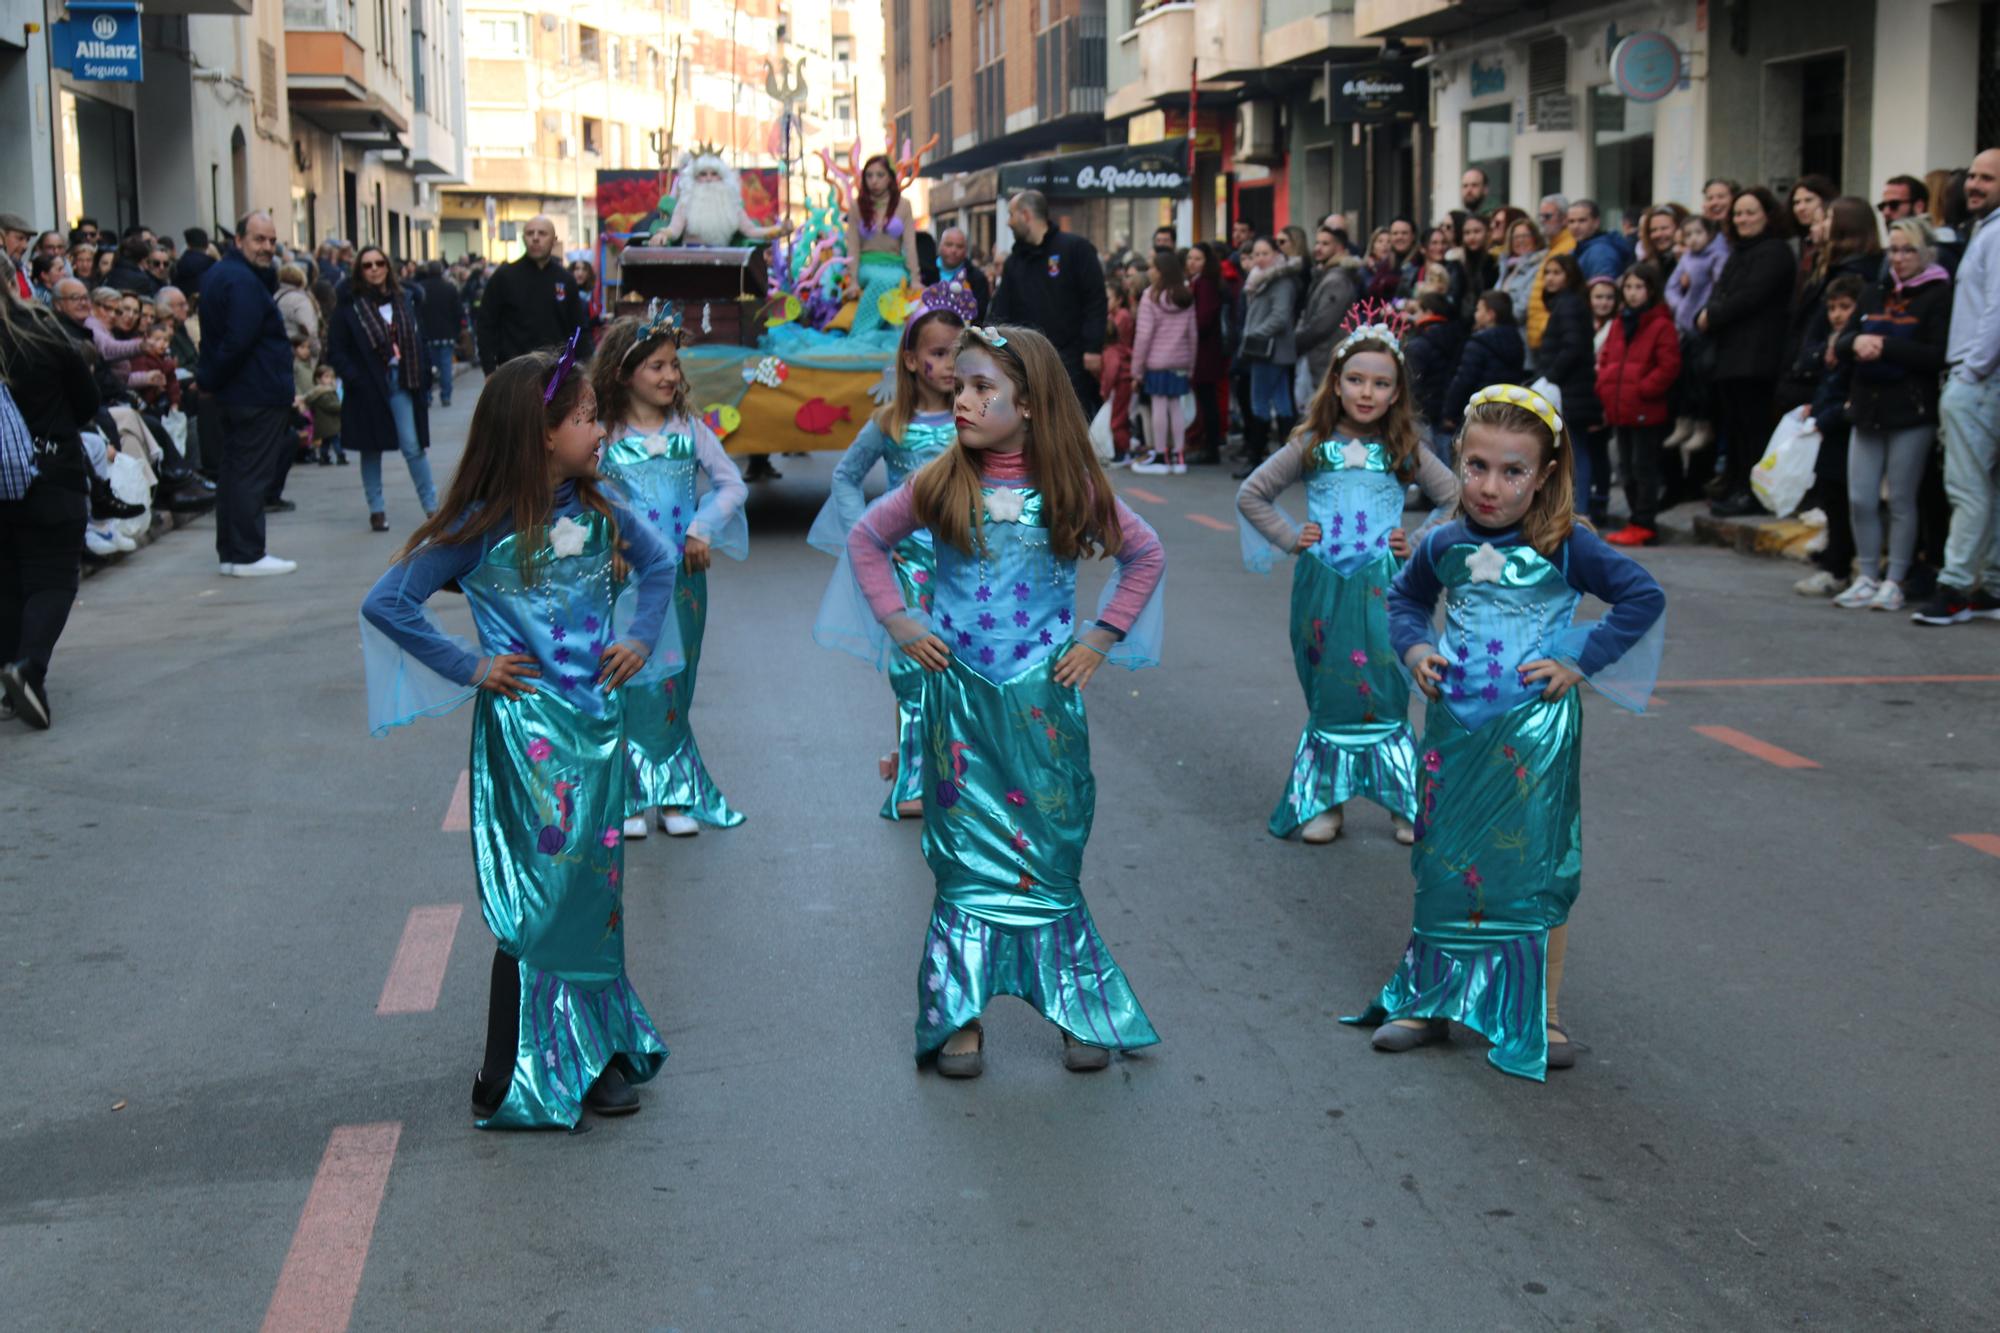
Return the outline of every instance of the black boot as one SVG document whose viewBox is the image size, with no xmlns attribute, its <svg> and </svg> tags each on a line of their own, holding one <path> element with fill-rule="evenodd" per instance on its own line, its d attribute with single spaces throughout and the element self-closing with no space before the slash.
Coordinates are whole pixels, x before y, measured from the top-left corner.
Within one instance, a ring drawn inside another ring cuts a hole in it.
<svg viewBox="0 0 2000 1333">
<path fill-rule="evenodd" d="M 98 520 L 126 519 L 139 517 L 147 512 L 146 506 L 129 504 L 117 498 L 105 478 L 93 476 L 91 484 L 90 513 Z"/>
<path fill-rule="evenodd" d="M 584 1106 L 597 1115 L 610 1116 L 630 1114 L 641 1108 L 639 1096 L 626 1080 L 621 1071 L 622 1061 L 615 1059 L 597 1078 L 585 1095 Z"/>
</svg>

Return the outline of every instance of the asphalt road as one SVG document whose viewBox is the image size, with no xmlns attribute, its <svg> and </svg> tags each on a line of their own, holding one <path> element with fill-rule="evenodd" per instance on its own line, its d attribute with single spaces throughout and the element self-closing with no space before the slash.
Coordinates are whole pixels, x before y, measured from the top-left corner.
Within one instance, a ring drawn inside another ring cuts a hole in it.
<svg viewBox="0 0 2000 1333">
<path fill-rule="evenodd" d="M 1170 550 L 1167 667 L 1100 674 L 1089 693 L 1100 800 L 1085 880 L 1097 919 L 1165 1040 L 1093 1077 L 1065 1073 L 1053 1032 L 1013 1002 L 990 1015 L 986 1077 L 952 1084 L 911 1066 L 914 974 L 932 888 L 911 826 L 877 820 L 891 695 L 862 664 L 814 647 L 808 627 L 832 563 L 803 544 L 833 457 L 821 454 L 752 492 L 753 556 L 718 570 L 695 725 L 713 773 L 750 820 L 738 830 L 633 845 L 626 864 L 629 969 L 674 1051 L 640 1115 L 570 1135 L 483 1135 L 468 1122 L 489 957 L 463 831 L 444 831 L 467 748 L 465 714 L 368 738 L 354 614 L 398 538 L 369 534 L 355 469 L 301 469 L 270 544 L 302 567 L 287 579 L 220 580 L 206 522 L 87 583 L 53 673 L 55 731 L 0 728 L 0 1020 L 0 1283 L 9 1328 L 603 1329 L 845 1328 L 1976 1329 L 1993 1321 L 1996 1094 L 1992 957 L 2000 950 L 2000 624 L 1935 631 L 1792 597 L 1793 567 L 1702 548 L 1645 552 L 1670 594 L 1669 682 L 1648 717 L 1587 703 L 1585 889 L 1574 918 L 1563 1012 L 1588 1053 L 1543 1087 L 1492 1071 L 1476 1038 L 1389 1058 L 1333 1019 L 1366 1004 L 1408 933 L 1410 872 L 1383 813 L 1359 806 L 1332 848 L 1275 842 L 1264 831 L 1303 718 L 1284 633 L 1287 580 L 1242 572 L 1226 477 L 1121 478 Z M 377 1013 L 406 929 L 445 965 L 435 1007 Z M 390 515 L 400 535 L 417 517 L 407 480 L 390 461 Z M 473 402 L 469 384 L 435 433 L 456 441 Z M 1729 683 L 1833 676 L 1890 678 L 1876 683 Z M 1734 728 L 1757 754 L 1694 729 Z"/>
</svg>

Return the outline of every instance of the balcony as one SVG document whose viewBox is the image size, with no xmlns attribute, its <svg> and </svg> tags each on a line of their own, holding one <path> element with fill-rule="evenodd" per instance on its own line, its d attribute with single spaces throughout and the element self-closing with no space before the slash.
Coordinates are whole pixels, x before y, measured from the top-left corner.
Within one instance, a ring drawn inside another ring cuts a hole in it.
<svg viewBox="0 0 2000 1333">
<path fill-rule="evenodd" d="M 1263 45 L 1264 31 L 1260 20 L 1248 19 L 1239 0 L 1195 0 L 1193 45 L 1202 81 L 1237 78 L 1257 73 L 1264 68 Z"/>
<path fill-rule="evenodd" d="M 363 149 L 386 149 L 400 146 L 400 136 L 410 129 L 410 116 L 400 97 L 390 100 L 370 86 L 368 56 L 358 37 L 358 22 L 353 0 L 285 0 L 286 81 L 291 112 Z"/>
<path fill-rule="evenodd" d="M 1159 99 L 1187 96 L 1194 63 L 1195 5 L 1189 2 L 1152 5 L 1141 12 L 1135 22 L 1140 72 L 1136 85 L 1138 101 L 1133 110 Z M 1122 103 L 1130 98 L 1130 89 L 1120 89 L 1121 112 L 1126 110 Z"/>
<path fill-rule="evenodd" d="M 1070 115 L 1100 115 L 1105 109 L 1106 27 L 1102 12 L 1064 17 L 1036 34 L 1037 116 L 1043 122 Z"/>
<path fill-rule="evenodd" d="M 1522 7 L 1511 0 L 1354 0 L 1354 32 L 1362 38 L 1385 38 L 1393 36 L 1413 36 L 1434 37 L 1453 33 L 1518 14 Z"/>
</svg>

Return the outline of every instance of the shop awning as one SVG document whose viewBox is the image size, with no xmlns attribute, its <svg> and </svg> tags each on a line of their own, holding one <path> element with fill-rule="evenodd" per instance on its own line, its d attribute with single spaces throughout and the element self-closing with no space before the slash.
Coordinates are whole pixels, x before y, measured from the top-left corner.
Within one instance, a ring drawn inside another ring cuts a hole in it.
<svg viewBox="0 0 2000 1333">
<path fill-rule="evenodd" d="M 1052 156 L 1000 167 L 999 183 L 1003 194 L 1031 188 L 1053 199 L 1180 197 L 1191 195 L 1192 186 L 1188 176 L 1188 147 L 1185 135 L 1161 141 Z"/>
</svg>

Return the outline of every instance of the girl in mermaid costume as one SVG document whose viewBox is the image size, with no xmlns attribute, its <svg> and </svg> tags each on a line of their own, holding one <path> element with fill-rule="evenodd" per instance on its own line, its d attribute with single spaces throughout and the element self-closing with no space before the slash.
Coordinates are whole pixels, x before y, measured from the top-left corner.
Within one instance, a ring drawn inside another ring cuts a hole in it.
<svg viewBox="0 0 2000 1333">
<path fill-rule="evenodd" d="M 649 811 L 657 810 L 660 829 L 674 836 L 693 836 L 702 823 L 727 829 L 745 818 L 728 804 L 709 774 L 691 730 L 691 715 L 708 609 L 707 574 L 714 550 L 742 561 L 748 554 L 747 526 L 742 511 L 747 492 L 743 478 L 707 425 L 690 414 L 677 351 L 691 339 L 678 304 L 654 301 L 645 319 L 619 319 L 606 333 L 591 366 L 592 383 L 605 424 L 606 442 L 601 467 L 682 563 L 675 601 L 678 636 L 685 658 L 685 669 L 653 687 L 632 691 L 627 701 L 627 745 L 632 767 L 632 789 L 623 828 L 626 837 L 647 837 Z M 707 476 L 708 488 L 697 503 L 697 473 Z"/>
<path fill-rule="evenodd" d="M 676 559 L 651 528 L 596 484 L 595 452 L 601 440 L 592 390 L 574 363 L 575 339 L 562 357 L 538 353 L 513 359 L 487 379 L 474 412 L 463 460 L 444 501 L 368 594 L 361 612 L 372 728 L 379 734 L 421 716 L 436 716 L 475 696 L 471 754 L 471 836 L 483 914 L 496 937 L 485 1061 L 474 1083 L 471 1107 L 481 1128 L 574 1127 L 585 1108 L 607 1115 L 638 1110 L 633 1084 L 651 1079 L 668 1055 L 664 1042 L 625 975 L 622 897 L 626 693 L 679 667 L 679 649 L 671 619 Z M 445 633 L 423 608 L 427 598 L 452 585 L 464 593 L 481 643 L 475 649 Z"/>
<path fill-rule="evenodd" d="M 901 198 L 896 168 L 886 155 L 877 154 L 864 163 L 849 222 L 847 249 L 851 267 L 844 287 L 848 295 L 859 299 L 849 336 L 871 334 L 886 323 L 879 306 L 882 298 L 907 284 L 913 289 L 921 285 L 914 216 L 909 204 Z"/>
<path fill-rule="evenodd" d="M 862 484 L 878 460 L 884 464 L 892 492 L 921 467 L 945 452 L 956 438 L 951 408 L 958 335 L 976 314 L 976 301 L 961 283 L 927 288 L 905 330 L 897 361 L 895 398 L 870 418 L 834 470 L 831 494 L 807 536 L 811 545 L 840 557 L 814 631 L 816 642 L 867 656 L 880 636 L 853 637 L 848 627 L 860 624 L 874 631 L 873 619 L 857 606 L 851 567 L 845 556 L 847 539 L 866 508 Z M 921 818 L 922 753 L 921 704 L 923 669 L 905 654 L 882 650 L 876 665 L 887 670 L 897 703 L 898 743 L 894 759 L 882 764 L 893 786 L 879 813 L 890 820 Z M 919 529 L 898 545 L 892 561 L 906 607 L 928 611 L 935 561 L 929 532 Z"/>
<path fill-rule="evenodd" d="M 1064 1032 L 1067 1068 L 1105 1068 L 1111 1052 L 1154 1044 L 1158 1038 L 1093 922 L 1078 879 L 1095 803 L 1081 690 L 1107 658 L 1131 667 L 1157 663 L 1164 554 L 1153 530 L 1114 497 L 1089 445 L 1086 424 L 1057 354 L 1041 333 L 1013 327 L 968 330 L 956 359 L 956 446 L 869 509 L 848 539 L 848 553 L 861 591 L 881 626 L 923 670 L 924 852 L 938 886 L 917 980 L 916 1056 L 936 1055 L 939 1073 L 964 1077 L 983 1072 L 981 1013 L 996 994 L 1021 996 Z M 897 545 L 922 527 L 931 530 L 937 556 L 930 611 L 908 606 L 892 566 Z M 1075 625 L 1076 562 L 1091 554 L 1112 556 L 1119 566 L 1091 625 Z"/>
<path fill-rule="evenodd" d="M 1543 1081 L 1547 1069 L 1571 1067 L 1576 1053 L 1558 1012 L 1570 909 L 1579 891 L 1581 862 L 1580 751 L 1582 680 L 1621 706 L 1643 712 L 1656 676 L 1664 630 L 1665 594 L 1643 568 L 1573 521 L 1572 443 L 1554 406 L 1528 388 L 1495 384 L 1472 396 L 1456 446 L 1465 517 L 1435 529 L 1421 540 L 1390 591 L 1393 643 L 1430 702 L 1421 747 L 1414 925 L 1402 962 L 1367 1012 L 1342 1021 L 1372 1027 L 1375 1048 L 1393 1053 L 1447 1038 L 1453 1018 L 1490 1040 L 1489 1062 L 1508 1073 Z M 1611 606 L 1601 621 L 1577 624 L 1574 613 L 1586 592 Z M 1446 602 L 1444 632 L 1435 633 L 1432 618 L 1440 593 Z"/>
<path fill-rule="evenodd" d="M 1420 442 L 1401 359 L 1400 329 L 1387 310 L 1359 304 L 1300 430 L 1245 481 L 1238 493 L 1246 567 L 1268 572 L 1276 550 L 1296 555 L 1289 624 L 1295 666 L 1309 709 L 1286 788 L 1267 824 L 1276 838 L 1300 831 L 1306 843 L 1330 843 L 1341 833 L 1345 801 L 1366 796 L 1390 810 L 1397 841 L 1411 844 L 1416 806 L 1416 754 L 1407 718 L 1408 684 L 1390 637 L 1387 591 L 1411 547 L 1402 525 L 1406 485 L 1417 480 L 1444 519 L 1458 500 L 1457 480 Z M 1300 528 L 1274 502 L 1283 490 L 1302 479 L 1306 485 L 1309 520 Z"/>
</svg>

